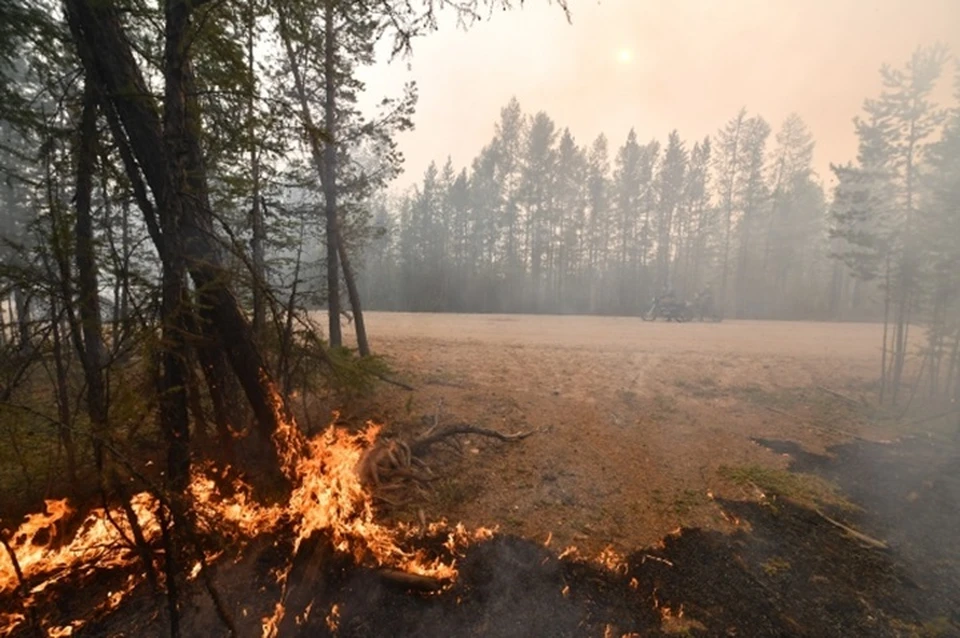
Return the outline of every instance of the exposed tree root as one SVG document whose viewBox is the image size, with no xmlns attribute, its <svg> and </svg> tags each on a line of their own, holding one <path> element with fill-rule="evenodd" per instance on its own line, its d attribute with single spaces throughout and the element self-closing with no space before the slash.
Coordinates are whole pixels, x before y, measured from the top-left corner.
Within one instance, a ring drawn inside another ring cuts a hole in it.
<svg viewBox="0 0 960 638">
<path fill-rule="evenodd" d="M 497 439 L 504 442 L 512 442 L 524 439 L 532 435 L 535 431 L 520 432 L 512 434 L 504 434 L 494 430 L 465 424 L 456 424 L 444 428 L 437 432 L 416 440 L 409 446 L 411 453 L 416 457 L 422 456 L 434 445 L 455 436 L 473 434 Z"/>
<path fill-rule="evenodd" d="M 409 443 L 397 438 L 379 440 L 361 456 L 356 469 L 362 483 L 373 490 L 376 499 L 391 505 L 399 505 L 398 499 L 392 497 L 392 493 L 410 486 L 422 492 L 428 492 L 431 484 L 437 477 L 423 459 L 435 445 L 443 443 L 453 445 L 456 436 L 471 434 L 493 438 L 506 442 L 519 441 L 531 435 L 533 431 L 508 434 L 467 424 L 454 424 L 438 430 L 439 408 L 433 424 L 425 435 Z"/>
</svg>

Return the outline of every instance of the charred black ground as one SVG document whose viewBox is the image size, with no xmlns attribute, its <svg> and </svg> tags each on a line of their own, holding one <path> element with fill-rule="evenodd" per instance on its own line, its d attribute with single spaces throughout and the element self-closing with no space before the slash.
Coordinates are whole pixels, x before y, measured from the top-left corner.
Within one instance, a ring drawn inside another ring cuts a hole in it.
<svg viewBox="0 0 960 638">
<path fill-rule="evenodd" d="M 836 482 L 863 511 L 833 513 L 847 524 L 890 544 L 889 551 L 867 547 L 811 510 L 770 494 L 764 502 L 718 501 L 719 506 L 743 524 L 734 535 L 688 528 L 666 538 L 661 545 L 629 555 L 627 570 L 618 574 L 572 559 L 559 559 L 556 551 L 522 538 L 501 535 L 472 546 L 461 560 L 458 584 L 441 594 L 415 593 L 383 579 L 373 570 L 357 568 L 319 543 L 302 551 L 292 576 L 287 613 L 299 615 L 309 603 L 310 615 L 281 635 L 316 636 L 620 636 L 624 635 L 793 636 L 960 636 L 960 551 L 953 535 L 960 529 L 958 458 L 954 446 L 913 438 L 886 445 L 857 441 L 832 448 L 827 456 L 812 455 L 789 441 L 758 441 L 772 449 L 792 455 L 794 469 L 819 474 Z M 261 617 L 270 613 L 279 593 L 274 574 L 292 548 L 280 539 L 249 551 L 247 558 L 219 573 L 223 597 L 230 602 L 241 635 L 258 635 Z M 145 589 L 118 610 L 81 630 L 83 636 L 161 636 L 167 631 L 151 595 Z M 221 635 L 223 631 L 203 594 L 197 590 L 183 612 L 184 635 Z M 62 588 L 43 616 L 77 617 L 96 591 L 117 586 L 116 574 L 77 596 Z M 338 611 L 335 634 L 327 622 L 334 604 Z M 438 538 L 422 542 L 440 552 Z"/>
</svg>

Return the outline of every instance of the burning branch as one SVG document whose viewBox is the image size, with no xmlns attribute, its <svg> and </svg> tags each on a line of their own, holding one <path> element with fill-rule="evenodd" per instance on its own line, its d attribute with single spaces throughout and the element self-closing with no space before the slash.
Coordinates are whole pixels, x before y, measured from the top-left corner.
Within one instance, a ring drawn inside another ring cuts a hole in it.
<svg viewBox="0 0 960 638">
<path fill-rule="evenodd" d="M 447 584 L 440 579 L 388 568 L 383 568 L 377 572 L 382 579 L 391 583 L 399 585 L 407 589 L 416 590 L 426 592 L 434 592 L 442 589 Z"/>
</svg>

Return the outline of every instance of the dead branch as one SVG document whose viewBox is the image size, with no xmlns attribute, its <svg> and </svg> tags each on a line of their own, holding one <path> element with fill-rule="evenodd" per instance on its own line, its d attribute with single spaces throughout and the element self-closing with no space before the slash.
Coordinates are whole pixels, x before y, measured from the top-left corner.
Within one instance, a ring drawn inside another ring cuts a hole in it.
<svg viewBox="0 0 960 638">
<path fill-rule="evenodd" d="M 138 518 L 132 507 L 128 493 L 119 475 L 115 472 L 110 476 L 113 486 L 119 497 L 119 501 L 132 531 L 133 539 L 133 544 L 143 565 L 144 571 L 152 591 L 155 595 L 160 591 L 158 577 L 154 565 L 152 551 L 146 540 Z M 109 512 L 109 508 L 104 507 L 104 512 Z M 120 528 L 115 525 L 119 532 Z"/>
<path fill-rule="evenodd" d="M 455 436 L 473 434 L 497 439 L 504 442 L 515 442 L 529 437 L 535 431 L 520 432 L 512 434 L 505 434 L 491 429 L 483 428 L 467 424 L 450 425 L 431 435 L 422 437 L 410 444 L 409 448 L 413 456 L 422 456 L 435 444 Z"/>
<path fill-rule="evenodd" d="M 415 388 L 407 384 L 394 379 L 390 378 L 385 375 L 381 374 L 374 375 L 381 380 L 385 382 L 399 387 L 408 391 L 414 391 Z"/>
<path fill-rule="evenodd" d="M 382 568 L 377 571 L 378 575 L 385 581 L 411 589 L 428 592 L 438 591 L 444 587 L 445 582 L 435 578 L 387 568 Z"/>
<path fill-rule="evenodd" d="M 885 550 L 889 550 L 889 546 L 886 542 L 876 539 L 854 529 L 828 516 L 818 509 L 814 509 L 815 513 L 821 518 L 832 525 L 842 530 L 855 539 L 868 546 L 876 549 Z"/>
<path fill-rule="evenodd" d="M 641 564 L 645 563 L 649 559 L 666 565 L 670 567 L 674 567 L 674 563 L 666 559 L 662 558 L 646 553 L 645 553 L 641 560 Z"/>
<path fill-rule="evenodd" d="M 0 534 L 0 544 L 2 544 L 8 555 L 20 586 L 24 594 L 29 593 L 24 577 L 23 573 L 15 552 L 6 538 L 7 532 Z"/>
<path fill-rule="evenodd" d="M 439 426 L 441 410 L 442 410 L 443 400 L 441 397 L 438 401 L 434 416 L 432 425 L 431 426 L 424 435 L 425 436 L 432 434 Z"/>
<path fill-rule="evenodd" d="M 0 541 L 7 553 L 12 565 L 18 581 L 18 591 L 27 605 L 25 605 L 28 616 L 28 621 L 30 629 L 39 633 L 37 621 L 33 607 L 29 603 L 31 594 L 30 589 L 25 579 L 21 566 L 14 550 L 9 543 L 7 538 L 8 530 L 3 530 L 0 534 Z"/>
</svg>

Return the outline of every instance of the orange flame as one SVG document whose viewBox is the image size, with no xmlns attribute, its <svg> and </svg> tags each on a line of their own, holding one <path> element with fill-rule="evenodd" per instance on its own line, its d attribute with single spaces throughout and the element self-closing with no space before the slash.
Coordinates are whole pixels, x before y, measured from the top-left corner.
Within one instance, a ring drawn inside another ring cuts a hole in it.
<svg viewBox="0 0 960 638">
<path fill-rule="evenodd" d="M 613 547 L 608 545 L 601 551 L 596 560 L 607 569 L 618 574 L 626 574 L 628 570 L 628 565 L 626 559 L 614 550 Z"/>
<path fill-rule="evenodd" d="M 364 488 L 355 470 L 362 453 L 375 442 L 382 426 L 369 422 L 364 430 L 353 434 L 332 425 L 309 441 L 299 430 L 294 420 L 286 415 L 280 395 L 271 385 L 271 406 L 280 425 L 273 436 L 282 470 L 294 486 L 287 502 L 266 506 L 254 501 L 251 487 L 235 479 L 231 495 L 222 494 L 211 476 L 217 469 L 208 464 L 195 467 L 187 492 L 190 511 L 195 512 L 201 527 L 215 521 L 217 532 L 226 535 L 240 547 L 247 541 L 275 529 L 282 520 L 294 520 L 294 555 L 304 541 L 317 532 L 325 532 L 337 550 L 352 555 L 357 562 L 394 568 L 449 582 L 456 577 L 455 559 L 448 564 L 439 558 L 429 559 L 424 552 L 403 548 L 413 531 L 405 525 L 388 527 L 376 522 L 371 494 Z M 133 536 L 123 509 L 95 509 L 86 517 L 72 538 L 55 546 L 53 541 L 60 541 L 58 524 L 74 512 L 66 500 L 46 501 L 45 512 L 28 516 L 13 535 L 10 543 L 26 582 L 41 582 L 31 590 L 36 593 L 70 573 L 88 573 L 97 568 L 129 566 L 139 559 L 129 540 Z M 448 533 L 444 547 L 455 557 L 470 543 L 490 538 L 497 531 L 480 527 L 471 533 L 460 523 L 451 529 L 444 520 L 427 525 L 432 534 Z M 148 544 L 159 540 L 160 526 L 156 516 L 157 499 L 145 491 L 133 496 L 130 503 Z M 12 593 L 20 584 L 12 562 L 0 558 L 0 593 Z M 261 621 L 264 636 L 276 635 L 285 612 L 281 596 L 272 616 Z M 113 610 L 140 581 L 133 576 L 124 588 L 111 593 L 102 608 Z M 9 629 L 0 629 L 0 636 L 7 635 L 26 620 L 21 614 L 2 617 Z M 67 626 L 47 629 L 51 635 L 69 635 L 84 624 L 76 620 Z M 277 574 L 277 581 L 285 585 L 292 563 Z M 188 577 L 197 578 L 201 568 L 199 561 L 191 569 Z M 340 614 L 335 606 L 327 620 Z M 208 563 L 220 555 L 207 555 Z"/>
<path fill-rule="evenodd" d="M 326 624 L 329 630 L 335 634 L 338 629 L 340 616 L 339 605 L 335 603 L 332 606 L 328 614 L 325 619 Z"/>
</svg>

